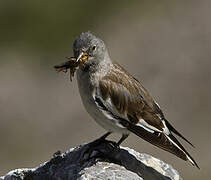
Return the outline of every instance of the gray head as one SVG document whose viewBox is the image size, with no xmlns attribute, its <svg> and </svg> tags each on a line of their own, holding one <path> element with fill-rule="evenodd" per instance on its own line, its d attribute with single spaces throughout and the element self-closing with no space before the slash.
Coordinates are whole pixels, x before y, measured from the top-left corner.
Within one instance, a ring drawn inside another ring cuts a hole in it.
<svg viewBox="0 0 211 180">
<path fill-rule="evenodd" d="M 74 42 L 73 46 L 74 58 L 75 56 L 78 60 L 84 57 L 86 57 L 86 61 L 83 63 L 87 64 L 98 63 L 101 61 L 103 61 L 108 54 L 107 55 L 107 50 L 105 45 L 103 41 L 95 36 L 89 32 L 84 32 L 86 33 L 81 33 L 76 39 Z"/>
</svg>

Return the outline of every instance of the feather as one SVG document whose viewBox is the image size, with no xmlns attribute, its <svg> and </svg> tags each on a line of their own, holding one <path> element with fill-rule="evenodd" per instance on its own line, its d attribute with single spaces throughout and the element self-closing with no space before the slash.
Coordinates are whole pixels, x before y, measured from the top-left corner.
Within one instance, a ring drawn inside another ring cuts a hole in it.
<svg viewBox="0 0 211 180">
<path fill-rule="evenodd" d="M 165 122 L 169 130 L 176 134 L 177 135 L 184 140 L 193 147 L 196 147 L 182 135 L 168 122 L 165 118 Z"/>
<path fill-rule="evenodd" d="M 169 152 L 186 161 L 190 161 L 192 165 L 197 166 L 195 167 L 199 168 L 198 164 L 196 162 L 191 156 L 179 142 L 172 134 L 166 135 L 165 133 L 161 133 L 157 132 L 152 133 L 139 126 L 137 126 L 127 121 L 122 119 L 121 121 L 122 125 L 124 125 L 129 130 L 146 141 L 164 150 Z"/>
</svg>

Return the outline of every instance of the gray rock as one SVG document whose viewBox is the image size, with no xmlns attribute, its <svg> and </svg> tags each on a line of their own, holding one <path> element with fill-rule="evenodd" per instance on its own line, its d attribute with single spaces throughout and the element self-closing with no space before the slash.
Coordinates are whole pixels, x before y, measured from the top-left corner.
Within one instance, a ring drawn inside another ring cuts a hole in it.
<svg viewBox="0 0 211 180">
<path fill-rule="evenodd" d="M 29 168 L 17 169 L 9 172 L 7 175 L 0 177 L 0 180 L 144 180 L 180 180 L 182 179 L 176 170 L 172 166 L 167 164 L 162 161 L 151 156 L 146 154 L 142 154 L 137 152 L 132 149 L 125 147 L 117 148 L 113 144 L 107 141 L 103 143 L 97 144 L 93 142 L 73 148 L 66 152 L 62 154 L 59 151 L 55 153 L 51 159 L 43 164 L 36 168 L 30 169 Z"/>
</svg>

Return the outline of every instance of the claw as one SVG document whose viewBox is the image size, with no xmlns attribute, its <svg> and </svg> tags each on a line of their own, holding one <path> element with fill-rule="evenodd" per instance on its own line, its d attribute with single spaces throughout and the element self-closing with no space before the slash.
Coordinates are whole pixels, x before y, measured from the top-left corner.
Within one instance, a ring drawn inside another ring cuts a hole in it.
<svg viewBox="0 0 211 180">
<path fill-rule="evenodd" d="M 109 155 L 114 152 L 115 153 L 119 151 L 120 150 L 120 146 L 115 142 L 106 140 L 102 138 L 100 138 L 96 140 L 89 144 L 88 143 L 88 147 L 86 151 L 84 151 L 82 156 L 83 156 L 86 162 L 92 159 L 96 160 L 95 161 L 95 164 L 98 160 L 103 159 L 109 159 Z M 104 149 L 101 150 L 99 146 L 100 144 L 104 143 L 109 144 L 105 147 L 107 147 L 104 152 Z M 94 153 L 95 152 L 97 153 Z"/>
</svg>

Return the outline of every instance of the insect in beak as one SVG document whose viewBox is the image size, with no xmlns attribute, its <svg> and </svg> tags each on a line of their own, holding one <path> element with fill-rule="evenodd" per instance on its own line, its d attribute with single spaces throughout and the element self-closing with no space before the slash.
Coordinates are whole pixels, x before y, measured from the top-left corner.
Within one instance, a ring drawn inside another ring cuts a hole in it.
<svg viewBox="0 0 211 180">
<path fill-rule="evenodd" d="M 81 52 L 77 58 L 76 61 L 77 62 L 82 61 L 80 62 L 85 63 L 88 59 L 89 57 L 87 53 L 83 52 Z"/>
</svg>

